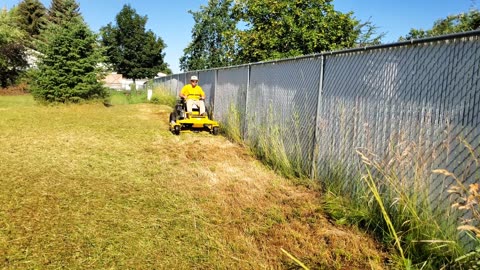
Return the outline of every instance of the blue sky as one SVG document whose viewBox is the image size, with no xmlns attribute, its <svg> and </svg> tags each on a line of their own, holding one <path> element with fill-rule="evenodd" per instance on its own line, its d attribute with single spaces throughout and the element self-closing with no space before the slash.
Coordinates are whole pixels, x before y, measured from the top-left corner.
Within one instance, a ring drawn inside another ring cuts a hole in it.
<svg viewBox="0 0 480 270">
<path fill-rule="evenodd" d="M 76 0 L 80 5 L 80 10 L 85 20 L 93 31 L 97 32 L 103 26 L 115 21 L 115 17 L 125 4 L 130 4 L 140 15 L 148 17 L 147 27 L 161 37 L 167 46 L 165 59 L 174 73 L 179 73 L 179 59 L 183 54 L 183 49 L 186 48 L 191 39 L 191 32 L 194 22 L 192 16 L 187 10 L 198 11 L 201 5 L 207 5 L 208 0 L 187 0 L 165 1 L 143 0 Z M 427 29 L 432 27 L 434 21 L 450 15 L 466 12 L 473 8 L 479 8 L 478 0 L 365 0 L 334 0 L 335 9 L 342 12 L 353 11 L 355 17 L 363 22 L 369 20 L 378 27 L 378 32 L 386 33 L 382 43 L 391 43 L 396 41 L 399 37 L 407 34 L 411 28 L 418 28 Z M 0 7 L 9 9 L 20 2 L 20 0 L 0 0 Z M 40 0 L 46 7 L 50 7 L 50 0 Z"/>
</svg>

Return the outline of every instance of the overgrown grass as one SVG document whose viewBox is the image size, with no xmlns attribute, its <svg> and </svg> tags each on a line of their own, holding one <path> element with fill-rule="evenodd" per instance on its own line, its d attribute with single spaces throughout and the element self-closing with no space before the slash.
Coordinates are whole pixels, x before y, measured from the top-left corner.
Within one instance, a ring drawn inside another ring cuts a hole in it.
<svg viewBox="0 0 480 270">
<path fill-rule="evenodd" d="M 153 94 L 151 98 L 150 102 L 156 104 L 160 104 L 169 106 L 173 108 L 176 104 L 177 96 L 173 95 L 169 90 L 160 86 L 153 88 Z"/>
<path fill-rule="evenodd" d="M 120 105 L 133 104 L 146 103 L 148 102 L 147 97 L 147 91 L 145 90 L 137 90 L 123 91 L 113 90 L 114 89 L 110 90 L 110 103 L 114 105 Z"/>
<path fill-rule="evenodd" d="M 353 229 L 340 226 L 332 226 L 323 215 L 318 193 L 301 186 L 292 185 L 290 181 L 268 170 L 248 154 L 245 149 L 221 137 L 200 133 L 175 136 L 168 131 L 168 116 L 172 108 L 150 104 L 115 104 L 109 107 L 99 104 L 36 106 L 27 95 L 24 100 L 0 97 L 1 110 L 0 127 L 0 267 L 4 269 L 291 269 L 300 267 L 297 261 L 312 269 L 383 269 L 386 256 L 372 239 Z"/>
<path fill-rule="evenodd" d="M 244 144 L 243 139 L 242 120 L 246 116 L 233 104 L 229 105 L 228 113 L 224 121 L 222 121 L 222 128 L 221 130 L 224 135 L 232 140 L 237 143 Z"/>
<path fill-rule="evenodd" d="M 436 207 L 430 202 L 429 195 L 431 189 L 426 178 L 427 167 L 418 154 L 415 145 L 401 144 L 405 146 L 392 147 L 393 156 L 389 159 L 381 161 L 366 150 L 358 150 L 366 173 L 362 175 L 349 174 L 342 165 L 332 166 L 328 173 L 322 176 L 322 180 L 325 184 L 325 210 L 341 224 L 355 224 L 375 233 L 377 237 L 397 251 L 398 256 L 397 264 L 400 269 L 438 269 L 451 267 L 463 269 L 461 264 L 454 260 L 465 253 L 454 223 L 458 215 L 449 208 Z M 410 168 L 410 171 L 401 170 Z"/>
<path fill-rule="evenodd" d="M 289 128 L 282 127 L 274 117 L 272 104 L 268 110 L 267 115 L 264 121 L 259 123 L 253 119 L 248 119 L 248 128 L 249 126 L 247 141 L 251 151 L 262 161 L 274 170 L 287 177 L 293 179 L 304 179 L 308 177 L 311 172 L 303 165 L 304 155 L 307 155 L 306 160 L 312 160 L 308 153 L 303 153 L 301 147 L 302 137 L 306 134 L 300 134 L 300 120 L 297 114 L 293 114 L 290 119 L 282 119 L 284 126 L 289 126 Z M 287 150 L 287 139 L 290 140 L 289 148 Z M 291 135 L 287 135 L 286 131 L 294 131 L 287 134 Z"/>
</svg>

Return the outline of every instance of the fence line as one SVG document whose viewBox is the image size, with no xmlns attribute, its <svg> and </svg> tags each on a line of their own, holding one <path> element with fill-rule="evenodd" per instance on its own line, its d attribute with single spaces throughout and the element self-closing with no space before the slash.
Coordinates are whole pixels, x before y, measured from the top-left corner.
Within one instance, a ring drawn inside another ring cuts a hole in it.
<svg viewBox="0 0 480 270">
<path fill-rule="evenodd" d="M 469 149 L 480 149 L 480 30 L 464 33 L 399 43 L 347 50 L 217 69 L 205 70 L 173 75 L 156 79 L 155 84 L 169 88 L 176 96 L 191 75 L 197 75 L 207 95 L 207 107 L 214 109 L 214 117 L 222 123 L 229 123 L 233 111 L 240 115 L 238 126 L 243 140 L 263 153 L 279 155 L 304 172 L 314 177 L 319 177 L 335 164 L 340 164 L 353 174 L 360 169 L 361 162 L 355 150 L 362 151 L 385 166 L 395 166 L 403 178 L 422 176 L 429 189 L 431 200 L 436 201 L 438 206 L 448 201 L 446 190 L 453 180 L 432 173 L 432 169 L 443 168 L 461 177 L 465 185 L 478 180 L 480 170 L 472 159 L 478 158 L 479 153 L 473 156 Z"/>
</svg>

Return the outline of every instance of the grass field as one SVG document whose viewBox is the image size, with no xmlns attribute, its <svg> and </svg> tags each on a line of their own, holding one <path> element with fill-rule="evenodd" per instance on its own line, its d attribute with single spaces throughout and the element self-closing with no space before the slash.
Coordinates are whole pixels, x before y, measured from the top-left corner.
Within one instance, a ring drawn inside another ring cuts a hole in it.
<svg viewBox="0 0 480 270">
<path fill-rule="evenodd" d="M 168 106 L 149 104 L 117 104 L 108 108 L 100 104 L 48 106 L 35 105 L 31 96 L 0 96 L 0 268 L 11 269 L 302 269 L 292 256 L 311 269 L 383 269 L 387 256 L 373 240 L 357 230 L 332 224 L 322 213 L 320 193 L 280 177 L 262 165 L 245 149 L 220 136 L 199 133 L 174 136 L 168 130 L 168 115 L 171 110 Z"/>
</svg>

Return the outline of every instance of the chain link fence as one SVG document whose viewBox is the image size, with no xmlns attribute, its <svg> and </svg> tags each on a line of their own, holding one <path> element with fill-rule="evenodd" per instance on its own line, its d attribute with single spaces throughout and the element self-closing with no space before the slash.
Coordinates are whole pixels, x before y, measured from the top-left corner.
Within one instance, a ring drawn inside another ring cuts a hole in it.
<svg viewBox="0 0 480 270">
<path fill-rule="evenodd" d="M 207 106 L 214 109 L 214 117 L 229 128 L 236 125 L 241 139 L 267 157 L 274 155 L 294 168 L 312 177 L 324 176 L 335 164 L 340 164 L 353 174 L 361 170 L 362 164 L 359 153 L 388 170 L 394 170 L 399 179 L 420 178 L 430 193 L 430 200 L 438 206 L 448 207 L 447 190 L 454 180 L 431 172 L 435 169 L 445 169 L 455 174 L 466 185 L 478 180 L 479 171 L 480 121 L 480 30 L 467 33 L 359 49 L 355 49 L 282 60 L 168 76 L 155 80 L 155 84 L 169 88 L 176 96 L 191 75 L 198 75 L 202 86 L 207 94 Z"/>
</svg>

